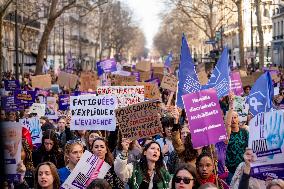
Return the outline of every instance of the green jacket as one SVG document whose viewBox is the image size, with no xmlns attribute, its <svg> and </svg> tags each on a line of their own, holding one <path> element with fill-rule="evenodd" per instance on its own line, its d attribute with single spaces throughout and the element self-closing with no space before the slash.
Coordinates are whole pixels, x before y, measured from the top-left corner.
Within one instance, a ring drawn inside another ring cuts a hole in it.
<svg viewBox="0 0 284 189">
<path fill-rule="evenodd" d="M 141 168 L 137 165 L 133 165 L 133 172 L 131 177 L 129 181 L 129 185 L 131 189 L 139 189 L 139 187 L 143 180 L 143 176 Z M 160 172 L 162 176 L 162 181 L 157 184 L 158 188 L 159 189 L 166 189 L 170 188 L 169 184 L 171 179 L 171 176 L 167 170 L 163 168 L 161 168 Z"/>
</svg>

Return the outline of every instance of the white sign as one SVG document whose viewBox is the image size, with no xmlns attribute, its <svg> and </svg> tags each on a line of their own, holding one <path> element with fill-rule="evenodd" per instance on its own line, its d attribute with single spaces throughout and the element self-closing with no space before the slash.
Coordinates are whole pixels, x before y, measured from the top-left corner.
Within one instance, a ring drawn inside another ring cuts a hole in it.
<svg viewBox="0 0 284 189">
<path fill-rule="evenodd" d="M 37 114 L 37 116 L 41 117 L 45 115 L 45 112 L 46 104 L 37 103 L 33 103 L 29 110 L 29 114 L 34 113 L 32 114 Z"/>
</svg>

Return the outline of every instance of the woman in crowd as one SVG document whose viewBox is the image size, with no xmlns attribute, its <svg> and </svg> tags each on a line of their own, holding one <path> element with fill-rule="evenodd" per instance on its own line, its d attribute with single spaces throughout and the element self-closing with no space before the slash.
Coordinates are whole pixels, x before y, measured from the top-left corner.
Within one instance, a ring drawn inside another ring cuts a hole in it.
<svg viewBox="0 0 284 189">
<path fill-rule="evenodd" d="M 197 177 L 195 176 L 197 175 L 195 167 L 192 166 L 188 164 L 182 164 L 176 171 L 176 172 L 173 176 L 172 185 L 172 189 L 193 189 L 197 188 L 196 181 Z"/>
<path fill-rule="evenodd" d="M 107 142 L 104 138 L 99 137 L 93 140 L 92 151 L 94 155 L 98 156 L 99 158 L 103 160 L 111 166 L 111 167 L 104 178 L 109 183 L 112 188 L 119 189 L 124 189 L 124 184 L 116 174 L 114 171 L 114 166 L 113 168 L 114 160 L 113 156 L 108 147 Z"/>
<path fill-rule="evenodd" d="M 44 163 L 40 163 L 36 169 L 35 174 L 36 179 L 35 182 L 35 189 L 58 189 L 60 186 L 59 176 L 58 175 L 56 166 L 53 163 L 49 162 L 42 162 Z"/>
<path fill-rule="evenodd" d="M 213 159 L 212 154 L 207 152 L 202 152 L 198 157 L 196 161 L 197 177 L 197 181 L 199 185 L 201 185 L 207 183 L 212 183 L 216 185 L 219 189 L 228 188 L 228 187 L 223 180 L 219 179 L 214 172 L 215 166 L 215 159 Z"/>
<path fill-rule="evenodd" d="M 272 180 L 267 186 L 266 189 L 284 189 L 284 181 L 280 179 L 276 179 Z"/>
<path fill-rule="evenodd" d="M 96 179 L 92 181 L 87 188 L 88 189 L 111 189 L 111 187 L 107 181 L 103 179 Z"/>
<path fill-rule="evenodd" d="M 57 137 L 56 133 L 52 130 L 48 130 L 43 134 L 41 146 L 37 150 L 33 152 L 33 160 L 34 166 L 36 166 L 43 162 L 49 161 L 53 163 L 57 168 L 61 168 L 65 166 L 64 161 L 64 156 L 62 152 L 63 151 L 60 151 Z"/>
<path fill-rule="evenodd" d="M 130 163 L 127 163 L 128 158 L 128 154 L 129 142 L 125 141 L 122 142 L 123 150 L 120 155 L 117 156 L 114 163 L 114 168 L 116 173 L 120 178 L 122 180 L 127 183 L 131 189 L 148 188 L 152 188 L 165 189 L 169 187 L 169 182 L 171 177 L 167 170 L 165 169 L 163 161 L 163 156 L 161 152 L 161 148 L 157 142 L 153 141 L 149 143 L 144 147 L 140 161 L 134 164 Z"/>
<path fill-rule="evenodd" d="M 100 131 L 92 130 L 93 131 L 89 131 L 87 134 L 87 138 L 88 140 L 87 145 L 87 149 L 91 151 L 93 149 L 91 149 L 94 139 L 99 138 L 97 137 L 102 137 L 102 133 Z"/>
<path fill-rule="evenodd" d="M 79 141 L 73 140 L 66 142 L 64 153 L 64 158 L 66 166 L 58 170 L 58 172 L 60 179 L 60 183 L 63 184 L 66 179 L 67 179 L 71 172 L 75 167 L 79 161 L 84 152 L 84 148 L 83 144 Z"/>
</svg>

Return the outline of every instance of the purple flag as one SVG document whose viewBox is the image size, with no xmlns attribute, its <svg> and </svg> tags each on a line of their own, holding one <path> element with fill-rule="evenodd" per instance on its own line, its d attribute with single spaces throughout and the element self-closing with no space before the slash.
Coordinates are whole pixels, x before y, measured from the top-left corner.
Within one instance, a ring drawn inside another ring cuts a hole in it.
<svg viewBox="0 0 284 189">
<path fill-rule="evenodd" d="M 69 51 L 66 58 L 67 60 L 67 64 L 65 68 L 65 71 L 68 73 L 72 73 L 72 72 L 74 69 L 74 64 L 75 66 L 74 60 L 73 60 L 71 51 Z"/>
<path fill-rule="evenodd" d="M 240 76 L 240 73 L 238 72 L 231 72 L 230 75 L 230 88 L 234 93 L 235 95 L 240 96 L 243 94 L 243 90 L 242 83 Z"/>
<path fill-rule="evenodd" d="M 190 128 L 192 134 L 192 138 L 193 148 L 197 148 L 205 146 L 212 144 L 216 144 L 218 142 L 226 140 L 226 133 L 222 116 L 222 111 L 220 107 L 219 102 L 217 95 L 216 89 L 212 88 L 211 89 L 203 90 L 198 92 L 187 94 L 182 96 L 183 101 Z"/>
</svg>

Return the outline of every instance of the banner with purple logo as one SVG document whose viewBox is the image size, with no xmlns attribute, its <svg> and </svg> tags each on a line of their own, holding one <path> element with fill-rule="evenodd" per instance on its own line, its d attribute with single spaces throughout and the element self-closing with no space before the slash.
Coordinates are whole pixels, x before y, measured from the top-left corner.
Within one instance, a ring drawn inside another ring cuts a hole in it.
<svg viewBox="0 0 284 189">
<path fill-rule="evenodd" d="M 59 98 L 59 110 L 64 110 L 62 111 L 69 109 L 70 103 L 70 96 L 68 95 L 60 95 Z M 75 96 L 77 96 L 76 94 Z"/>
<path fill-rule="evenodd" d="M 234 93 L 235 95 L 240 96 L 243 94 L 243 90 L 242 83 L 240 76 L 240 73 L 238 72 L 231 72 L 230 75 L 230 88 Z"/>
<path fill-rule="evenodd" d="M 4 80 L 4 86 L 6 91 L 11 91 L 15 90 L 20 89 L 20 84 L 19 80 Z"/>
<path fill-rule="evenodd" d="M 35 101 L 35 93 L 37 92 L 33 91 L 20 90 L 16 90 L 14 91 L 15 103 L 18 104 L 33 104 Z"/>
<path fill-rule="evenodd" d="M 3 96 L 1 100 L 1 106 L 4 110 L 9 111 L 16 111 L 23 110 L 24 108 L 24 106 L 20 104 L 16 104 L 15 101 L 15 100 L 14 96 Z"/>
<path fill-rule="evenodd" d="M 249 148 L 251 148 L 256 155 L 256 160 L 252 163 L 251 174 L 254 177 L 264 180 L 269 176 L 273 176 L 275 178 L 284 179 L 284 126 L 284 110 L 272 111 L 274 112 L 261 113 L 254 117 L 249 123 Z"/>
<path fill-rule="evenodd" d="M 184 95 L 182 97 L 192 136 L 192 141 L 194 149 L 212 144 L 215 144 L 226 139 L 226 133 L 223 119 L 219 102 L 217 95 L 216 89 L 210 88 L 211 89 L 204 90 L 197 92 Z"/>
<path fill-rule="evenodd" d="M 112 72 L 117 71 L 117 67 L 115 59 L 113 58 L 114 59 L 109 59 L 101 61 L 102 62 L 97 62 L 97 70 L 98 76 L 100 76 L 104 73 Z"/>
<path fill-rule="evenodd" d="M 138 71 L 133 71 L 132 74 L 133 75 L 136 77 L 136 82 L 140 82 L 140 72 Z"/>
</svg>

